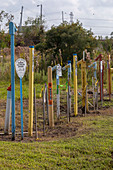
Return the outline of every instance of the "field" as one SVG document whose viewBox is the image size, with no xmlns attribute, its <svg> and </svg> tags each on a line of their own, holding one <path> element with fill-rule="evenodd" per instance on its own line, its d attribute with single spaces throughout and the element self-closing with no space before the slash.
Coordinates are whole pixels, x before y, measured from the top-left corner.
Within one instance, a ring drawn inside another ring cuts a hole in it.
<svg viewBox="0 0 113 170">
<path fill-rule="evenodd" d="M 113 169 L 113 95 L 111 95 L 111 102 L 107 93 L 106 73 L 104 79 L 104 97 L 103 106 L 99 100 L 99 95 L 100 91 L 98 88 L 98 104 L 99 106 L 97 111 L 93 110 L 95 109 L 89 105 L 89 112 L 85 115 L 82 114 L 82 102 L 81 97 L 82 96 L 78 95 L 78 116 L 75 118 L 74 111 L 73 83 L 71 83 L 71 99 L 72 101 L 71 106 L 72 106 L 70 118 L 70 123 L 67 122 L 67 109 L 66 94 L 67 72 L 63 73 L 63 78 L 60 78 L 60 112 L 61 110 L 60 120 L 56 120 L 56 84 L 55 75 L 53 75 L 53 92 L 55 128 L 49 128 L 47 120 L 47 110 L 46 115 L 45 132 L 43 126 L 43 116 L 42 91 L 42 87 L 44 87 L 47 82 L 47 75 L 40 73 L 35 73 L 35 79 L 36 99 L 36 103 L 38 130 L 38 140 L 35 139 L 35 122 L 34 120 L 33 132 L 33 136 L 29 137 L 28 133 L 29 105 L 28 107 L 29 99 L 29 86 L 28 67 L 25 76 L 23 79 L 23 118 L 24 138 L 25 139 L 21 140 L 21 127 L 20 104 L 20 91 L 19 80 L 16 74 L 15 79 L 15 109 L 16 132 L 15 141 L 11 141 L 12 136 L 11 131 L 11 124 L 10 127 L 10 135 L 4 135 L 4 125 L 6 106 L 7 92 L 7 88 L 10 84 L 10 59 L 7 63 L 6 59 L 5 62 L 0 64 L 1 68 L 0 87 L 0 169 L 51 169 L 55 170 L 59 169 L 63 170 L 64 169 L 102 169 Z M 87 74 L 88 90 L 88 100 L 93 104 L 92 86 L 92 82 L 91 78 L 93 75 L 93 71 L 88 70 Z M 78 72 L 78 90 L 81 94 L 81 71 L 79 67 Z"/>
<path fill-rule="evenodd" d="M 27 133 L 24 134 L 24 139 L 25 140 L 21 141 L 20 128 L 20 110 L 19 83 L 16 83 L 16 138 L 14 142 L 11 141 L 11 134 L 7 136 L 0 134 L 0 169 L 62 169 L 113 169 L 113 106 L 113 101 L 106 100 L 103 105 L 103 108 L 99 102 L 99 108 L 98 112 L 94 112 L 94 110 L 90 109 L 90 112 L 84 116 L 80 112 L 77 118 L 73 114 L 73 104 L 72 107 L 71 121 L 67 124 L 66 109 L 66 98 L 65 93 L 65 89 L 62 90 L 61 113 L 61 117 L 60 121 L 55 120 L 55 128 L 49 128 L 46 122 L 45 135 L 43 135 L 42 99 L 39 97 L 42 86 L 41 87 L 39 83 L 35 85 L 37 93 L 37 100 L 38 126 L 38 140 L 35 140 L 35 134 L 34 132 L 33 137 L 29 137 Z M 0 130 L 3 134 L 4 126 L 6 101 L 7 91 L 6 93 L 7 82 L 2 82 L 1 85 L 0 112 Z M 28 83 L 23 82 L 23 86 L 24 120 L 24 131 L 27 132 L 28 130 Z M 54 110 L 56 114 L 56 106 L 54 101 Z"/>
<path fill-rule="evenodd" d="M 46 136 L 41 139 L 37 141 L 21 141 L 17 142 L 7 141 L 0 141 L 0 169 L 7 169 L 112 169 L 113 167 L 113 113 L 112 115 L 113 109 L 107 109 L 103 111 L 102 110 L 97 114 L 89 114 L 85 117 L 71 118 L 71 122 L 65 126 L 64 124 L 60 125 L 60 129 L 63 128 L 65 135 L 61 135 L 57 134 L 53 136 L 48 136 L 49 131 Z M 59 130 L 56 126 L 52 131 Z M 72 129 L 69 131 L 68 129 Z"/>
</svg>

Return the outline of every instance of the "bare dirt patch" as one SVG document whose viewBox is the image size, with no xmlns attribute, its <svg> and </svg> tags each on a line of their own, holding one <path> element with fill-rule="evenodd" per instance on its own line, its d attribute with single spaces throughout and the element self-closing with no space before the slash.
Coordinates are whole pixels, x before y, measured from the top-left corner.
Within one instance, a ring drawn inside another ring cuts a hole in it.
<svg viewBox="0 0 113 170">
<path fill-rule="evenodd" d="M 78 137 L 78 133 L 82 134 L 83 133 L 89 133 L 91 130 L 92 129 L 84 128 L 83 124 L 80 120 L 82 115 L 81 112 L 79 113 L 78 117 L 75 117 L 73 114 L 73 106 L 72 108 L 72 112 L 70 120 L 71 120 L 68 124 L 67 122 L 66 109 L 66 105 L 61 106 L 61 114 L 59 122 L 56 118 L 56 106 L 54 106 L 55 114 L 55 124 L 54 128 L 49 128 L 48 124 L 47 123 L 47 112 L 46 115 L 45 132 L 43 132 L 43 112 L 42 101 L 41 99 L 37 99 L 37 105 L 38 125 L 38 137 L 37 141 L 46 141 L 63 139 L 73 137 L 77 135 Z M 23 101 L 23 105 L 24 115 L 23 114 L 24 120 L 24 138 L 22 142 L 31 142 L 36 141 L 35 134 L 35 122 L 33 126 L 33 128 L 34 132 L 32 137 L 31 138 L 28 134 L 28 121 L 29 117 L 28 106 L 28 100 L 24 99 Z M 9 135 L 4 135 L 4 128 L 5 114 L 6 102 L 4 101 L 0 101 L 1 105 L 0 103 L 0 141 L 11 141 L 12 139 L 12 137 L 11 130 Z M 20 102 L 19 100 L 15 102 L 16 109 L 15 107 L 16 112 L 15 116 L 16 124 L 15 142 L 17 142 L 21 141 L 21 125 L 20 106 Z M 99 115 L 99 114 L 104 116 L 106 115 L 110 116 L 113 112 L 113 108 L 103 108 L 95 113 L 93 110 L 88 113 L 85 117 L 92 116 L 92 118 Z M 80 107 L 79 110 L 80 112 Z"/>
</svg>

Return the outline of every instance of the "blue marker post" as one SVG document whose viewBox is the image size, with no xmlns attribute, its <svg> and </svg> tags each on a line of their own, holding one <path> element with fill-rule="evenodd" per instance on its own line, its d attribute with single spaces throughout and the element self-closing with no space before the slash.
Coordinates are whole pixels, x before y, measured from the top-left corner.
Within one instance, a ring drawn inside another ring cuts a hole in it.
<svg viewBox="0 0 113 170">
<path fill-rule="evenodd" d="M 68 66 L 69 64 L 68 71 L 68 88 L 69 102 L 69 114 L 71 114 L 71 97 L 70 93 L 71 85 L 70 86 L 71 82 L 71 62 L 72 61 L 68 60 Z"/>
<path fill-rule="evenodd" d="M 21 112 L 21 140 L 23 140 L 23 107 L 22 92 L 22 79 L 25 73 L 26 69 L 26 61 L 24 59 L 20 58 L 18 59 L 17 59 L 15 63 L 16 69 L 17 74 L 20 79 L 20 98 Z"/>
<path fill-rule="evenodd" d="M 9 25 L 9 33 L 11 36 L 11 84 L 12 92 L 11 96 L 12 100 L 12 140 L 15 140 L 15 73 L 14 58 L 14 35 L 16 31 L 16 27 L 14 26 L 13 22 L 10 22 Z"/>
<path fill-rule="evenodd" d="M 21 108 L 21 140 L 23 140 L 23 106 L 22 93 L 22 78 L 20 78 L 20 94 Z"/>
</svg>

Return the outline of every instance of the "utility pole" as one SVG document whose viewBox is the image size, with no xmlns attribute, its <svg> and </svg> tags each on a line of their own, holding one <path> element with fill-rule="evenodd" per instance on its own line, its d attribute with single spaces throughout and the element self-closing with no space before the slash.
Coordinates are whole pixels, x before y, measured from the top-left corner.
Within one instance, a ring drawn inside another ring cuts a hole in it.
<svg viewBox="0 0 113 170">
<path fill-rule="evenodd" d="M 36 6 L 39 7 L 40 5 L 40 24 L 42 27 L 42 4 Z"/>
<path fill-rule="evenodd" d="M 62 10 L 62 23 L 64 23 L 64 12 Z"/>
<path fill-rule="evenodd" d="M 23 30 L 21 29 L 22 27 L 22 21 L 23 9 L 23 5 L 21 8 L 21 13 L 20 11 L 21 16 L 20 19 L 19 32 L 19 33 Z"/>
<path fill-rule="evenodd" d="M 73 15 L 74 17 L 73 12 L 70 12 L 69 16 L 70 14 L 70 22 L 72 25 L 73 21 Z"/>
</svg>

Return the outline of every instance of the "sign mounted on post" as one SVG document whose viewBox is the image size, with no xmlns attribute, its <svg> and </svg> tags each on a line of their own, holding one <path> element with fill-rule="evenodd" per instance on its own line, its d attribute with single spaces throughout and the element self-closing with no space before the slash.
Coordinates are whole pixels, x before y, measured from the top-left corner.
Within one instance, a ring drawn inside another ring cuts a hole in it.
<svg viewBox="0 0 113 170">
<path fill-rule="evenodd" d="M 26 64 L 27 66 L 26 61 L 27 60 L 25 60 L 21 58 L 20 58 L 18 59 L 17 59 L 15 63 L 16 69 L 17 74 L 20 79 L 22 79 L 24 76 L 26 69 Z"/>
<path fill-rule="evenodd" d="M 57 68 L 57 74 L 59 77 L 62 76 L 62 69 L 60 65 L 58 63 Z"/>
<path fill-rule="evenodd" d="M 23 141 L 23 107 L 22 92 L 22 79 L 24 76 L 26 69 L 26 65 L 27 65 L 25 60 L 21 58 L 20 58 L 18 59 L 17 59 L 15 63 L 16 69 L 17 74 L 20 79 L 20 95 L 21 109 L 21 138 Z"/>
</svg>

